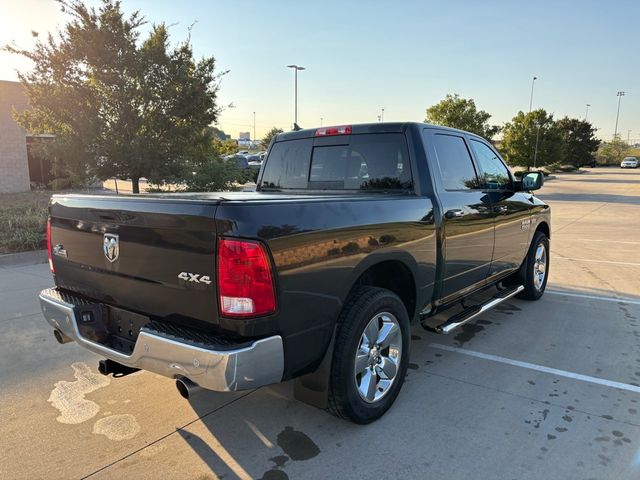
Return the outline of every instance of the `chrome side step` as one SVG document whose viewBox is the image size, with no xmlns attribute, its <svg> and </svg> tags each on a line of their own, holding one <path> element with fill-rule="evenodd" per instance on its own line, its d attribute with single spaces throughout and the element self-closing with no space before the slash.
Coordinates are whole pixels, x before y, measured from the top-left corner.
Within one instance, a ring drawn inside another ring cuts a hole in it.
<svg viewBox="0 0 640 480">
<path fill-rule="evenodd" d="M 435 332 L 442 334 L 447 334 L 470 321 L 501 303 L 511 298 L 524 290 L 524 286 L 521 285 L 513 289 L 503 290 L 486 303 L 474 306 L 452 317 L 442 324 L 435 327 Z"/>
</svg>

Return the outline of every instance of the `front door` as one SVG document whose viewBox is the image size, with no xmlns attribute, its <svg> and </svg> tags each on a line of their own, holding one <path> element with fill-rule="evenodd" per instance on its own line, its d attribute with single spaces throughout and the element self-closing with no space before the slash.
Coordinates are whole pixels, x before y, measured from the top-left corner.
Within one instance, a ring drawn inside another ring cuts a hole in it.
<svg viewBox="0 0 640 480">
<path fill-rule="evenodd" d="M 492 147 L 481 141 L 471 138 L 470 144 L 480 170 L 480 180 L 490 198 L 495 224 L 495 245 L 490 272 L 490 276 L 497 275 L 519 268 L 525 256 L 529 242 L 531 198 L 531 193 L 514 191 L 512 177 L 507 167 Z"/>
<path fill-rule="evenodd" d="M 464 138 L 454 133 L 441 133 L 426 129 L 426 145 L 431 145 L 439 172 L 433 175 L 441 204 L 441 210 L 444 239 L 443 243 L 444 263 L 440 299 L 447 301 L 455 297 L 457 293 L 485 280 L 489 274 L 494 244 L 494 223 L 489 196 L 479 186 L 479 179 L 468 148 Z"/>
</svg>

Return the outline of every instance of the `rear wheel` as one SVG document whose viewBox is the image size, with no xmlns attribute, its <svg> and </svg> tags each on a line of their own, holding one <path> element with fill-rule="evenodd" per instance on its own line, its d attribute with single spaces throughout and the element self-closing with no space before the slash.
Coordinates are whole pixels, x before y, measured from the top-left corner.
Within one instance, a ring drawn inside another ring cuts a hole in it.
<svg viewBox="0 0 640 480">
<path fill-rule="evenodd" d="M 409 355 L 409 319 L 404 305 L 398 296 L 388 290 L 375 287 L 361 287 L 354 292 L 341 313 L 337 330 L 332 364 L 328 410 L 339 417 L 363 424 L 372 422 L 383 415 L 394 402 L 402 386 L 407 367 Z"/>
<path fill-rule="evenodd" d="M 525 289 L 517 296 L 520 298 L 531 300 L 538 300 L 543 294 L 547 284 L 549 269 L 549 238 L 542 232 L 538 231 L 535 234 L 532 242 L 530 246 L 525 265 L 526 267 L 524 274 L 524 285 Z"/>
</svg>

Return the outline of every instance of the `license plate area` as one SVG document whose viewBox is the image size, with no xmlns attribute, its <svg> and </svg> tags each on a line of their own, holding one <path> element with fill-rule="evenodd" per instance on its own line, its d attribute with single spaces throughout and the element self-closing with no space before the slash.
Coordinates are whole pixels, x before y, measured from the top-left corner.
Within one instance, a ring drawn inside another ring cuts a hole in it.
<svg viewBox="0 0 640 480">
<path fill-rule="evenodd" d="M 74 308 L 78 326 L 81 336 L 87 339 L 103 345 L 128 355 L 132 353 L 141 328 L 150 321 L 149 317 L 126 310 L 102 304 L 89 304 Z"/>
</svg>

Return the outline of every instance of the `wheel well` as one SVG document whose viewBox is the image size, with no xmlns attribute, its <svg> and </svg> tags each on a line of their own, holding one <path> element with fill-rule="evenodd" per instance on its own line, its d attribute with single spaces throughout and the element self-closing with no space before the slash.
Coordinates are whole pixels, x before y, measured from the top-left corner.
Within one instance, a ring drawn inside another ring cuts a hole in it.
<svg viewBox="0 0 640 480">
<path fill-rule="evenodd" d="M 400 297 L 406 308 L 410 319 L 414 317 L 416 305 L 416 293 L 415 282 L 412 274 L 408 267 L 402 262 L 394 260 L 389 260 L 374 265 L 368 268 L 356 281 L 355 285 L 373 286 L 387 289 L 393 292 Z"/>
<path fill-rule="evenodd" d="M 549 237 L 550 239 L 550 234 L 549 225 L 545 222 L 541 222 L 536 229 L 536 231 L 540 231 L 546 235 L 548 239 Z"/>
</svg>

